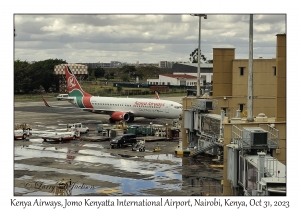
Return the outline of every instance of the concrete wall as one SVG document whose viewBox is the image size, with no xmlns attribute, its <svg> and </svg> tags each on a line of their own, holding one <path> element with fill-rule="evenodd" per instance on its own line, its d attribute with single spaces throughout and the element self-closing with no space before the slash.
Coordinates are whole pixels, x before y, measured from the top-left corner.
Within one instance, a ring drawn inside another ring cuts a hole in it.
<svg viewBox="0 0 300 210">
<path fill-rule="evenodd" d="M 278 34 L 277 37 L 276 58 L 276 62 L 277 80 L 277 91 L 276 110 L 276 115 L 277 121 L 286 121 L 286 34 Z"/>
<path fill-rule="evenodd" d="M 231 61 L 232 65 L 231 75 L 227 69 L 223 68 L 218 69 L 218 66 L 223 66 L 220 64 L 214 65 L 214 74 L 215 80 L 213 84 L 213 98 L 218 100 L 218 110 L 213 111 L 214 113 L 219 114 L 223 108 L 226 108 L 226 112 L 230 117 L 235 115 L 236 110 L 240 109 L 240 104 L 243 104 L 243 110 L 247 110 L 248 81 L 248 59 L 237 59 Z M 274 69 L 276 66 L 276 59 L 254 59 L 253 62 L 253 117 L 257 116 L 259 113 L 263 113 L 269 117 L 276 117 L 276 102 L 277 90 L 276 92 L 277 84 L 277 77 L 274 73 Z M 244 66 L 244 74 L 240 76 L 240 68 Z M 225 79 L 221 79 L 225 76 L 229 77 L 230 74 L 231 78 L 231 83 L 229 82 L 229 78 Z M 216 78 L 219 78 L 219 83 L 215 84 Z M 226 60 L 225 65 L 229 66 Z M 220 72 L 222 71 L 227 71 L 224 73 Z M 215 72 L 215 65 L 217 70 Z M 219 62 L 222 62 L 221 58 Z"/>
<path fill-rule="evenodd" d="M 214 74 L 213 83 L 213 95 L 217 97 L 220 96 L 231 96 L 232 94 L 232 67 L 235 54 L 235 49 L 225 48 L 214 48 L 213 51 L 213 76 Z"/>
</svg>

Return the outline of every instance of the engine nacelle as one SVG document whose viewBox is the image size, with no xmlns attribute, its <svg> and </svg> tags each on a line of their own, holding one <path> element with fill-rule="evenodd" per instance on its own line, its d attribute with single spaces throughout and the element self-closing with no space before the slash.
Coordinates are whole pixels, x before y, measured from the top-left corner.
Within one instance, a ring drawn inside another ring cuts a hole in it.
<svg viewBox="0 0 300 210">
<path fill-rule="evenodd" d="M 122 120 L 127 121 L 131 118 L 130 117 L 129 113 L 123 112 L 115 112 L 111 115 L 111 119 L 115 121 L 120 121 Z"/>
</svg>

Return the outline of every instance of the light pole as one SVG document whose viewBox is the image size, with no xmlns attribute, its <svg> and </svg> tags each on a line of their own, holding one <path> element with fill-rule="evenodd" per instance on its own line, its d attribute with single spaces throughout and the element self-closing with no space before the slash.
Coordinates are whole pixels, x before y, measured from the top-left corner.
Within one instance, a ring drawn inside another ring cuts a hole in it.
<svg viewBox="0 0 300 210">
<path fill-rule="evenodd" d="M 199 16 L 199 32 L 198 49 L 198 63 L 197 80 L 197 97 L 200 97 L 200 78 L 201 80 L 200 73 L 200 68 L 201 52 L 201 46 L 200 48 L 201 44 L 201 17 L 204 17 L 204 19 L 207 19 L 207 15 L 205 14 L 192 14 L 192 16 Z"/>
</svg>

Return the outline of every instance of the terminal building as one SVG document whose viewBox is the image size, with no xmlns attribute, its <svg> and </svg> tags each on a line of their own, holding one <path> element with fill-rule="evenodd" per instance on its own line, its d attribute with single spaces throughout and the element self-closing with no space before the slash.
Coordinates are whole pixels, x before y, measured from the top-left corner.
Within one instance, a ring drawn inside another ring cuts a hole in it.
<svg viewBox="0 0 300 210">
<path fill-rule="evenodd" d="M 248 111 L 248 59 L 235 59 L 235 48 L 213 48 L 213 72 L 214 76 L 212 96 L 207 95 L 200 97 L 185 97 L 181 100 L 183 105 L 182 132 L 182 144 L 180 148 L 176 149 L 175 153 L 196 157 L 201 154 L 207 153 L 217 157 L 217 161 L 223 164 L 222 196 L 241 195 L 249 196 L 256 195 L 264 196 L 273 195 L 286 195 L 286 34 L 277 34 L 276 59 L 265 59 L 261 58 L 253 60 L 253 90 L 252 109 Z"/>
</svg>

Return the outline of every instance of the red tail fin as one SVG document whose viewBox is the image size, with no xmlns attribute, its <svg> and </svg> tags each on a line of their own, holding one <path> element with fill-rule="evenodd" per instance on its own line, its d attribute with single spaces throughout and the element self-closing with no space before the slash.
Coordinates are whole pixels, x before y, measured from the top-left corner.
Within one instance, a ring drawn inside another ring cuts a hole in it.
<svg viewBox="0 0 300 210">
<path fill-rule="evenodd" d="M 157 91 L 155 91 L 155 93 L 156 99 L 160 99 Z"/>
<path fill-rule="evenodd" d="M 67 65 L 65 66 L 64 67 L 66 77 L 68 92 L 69 92 L 69 96 L 91 96 L 91 94 L 86 93 L 81 87 L 75 76 Z"/>
<path fill-rule="evenodd" d="M 42 95 L 42 99 L 45 105 L 45 106 L 50 107 L 51 107 L 44 98 Z"/>
</svg>

